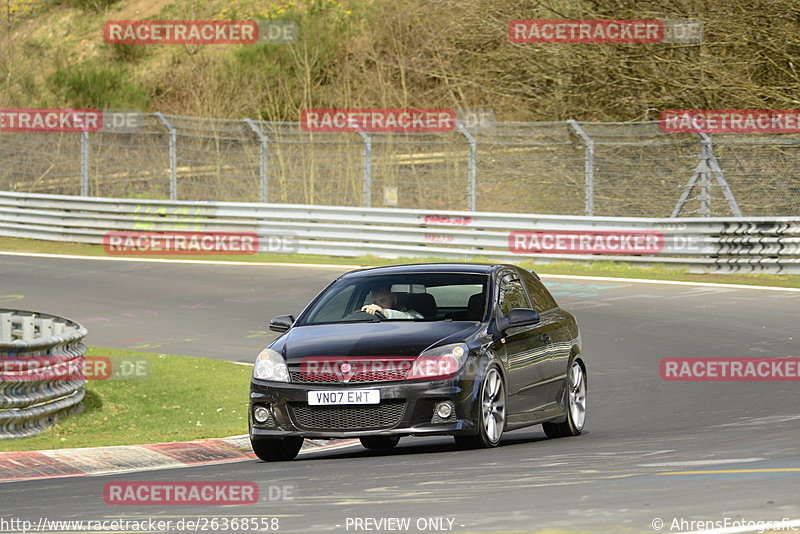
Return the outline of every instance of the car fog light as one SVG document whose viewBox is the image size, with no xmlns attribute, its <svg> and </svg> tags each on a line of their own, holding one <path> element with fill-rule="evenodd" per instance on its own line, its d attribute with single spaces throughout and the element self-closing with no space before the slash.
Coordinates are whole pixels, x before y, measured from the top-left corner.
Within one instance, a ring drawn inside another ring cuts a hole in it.
<svg viewBox="0 0 800 534">
<path fill-rule="evenodd" d="M 435 409 L 438 416 L 443 419 L 448 419 L 452 415 L 453 411 L 453 407 L 452 403 L 448 402 L 442 402 L 437 404 Z"/>
<path fill-rule="evenodd" d="M 268 409 L 262 406 L 259 406 L 254 409 L 253 415 L 254 413 L 254 419 L 259 423 L 264 423 L 270 419 L 270 413 Z"/>
</svg>

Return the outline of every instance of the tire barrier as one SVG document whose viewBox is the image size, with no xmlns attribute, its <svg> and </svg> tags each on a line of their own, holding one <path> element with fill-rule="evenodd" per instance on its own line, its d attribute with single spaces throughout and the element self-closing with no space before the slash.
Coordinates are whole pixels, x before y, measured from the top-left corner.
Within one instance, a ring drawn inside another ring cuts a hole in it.
<svg viewBox="0 0 800 534">
<path fill-rule="evenodd" d="M 719 233 L 719 247 L 715 259 L 715 266 L 717 271 L 785 272 L 790 273 L 800 272 L 800 222 L 796 220 L 776 222 L 764 221 L 753 222 L 745 220 L 724 222 Z"/>
<path fill-rule="evenodd" d="M 87 333 L 86 328 L 71 320 L 43 313 L 5 309 L 0 309 L 0 439 L 8 439 L 28 437 L 42 432 L 63 418 L 81 412 L 85 379 L 82 373 L 86 348 L 82 341 Z"/>
</svg>

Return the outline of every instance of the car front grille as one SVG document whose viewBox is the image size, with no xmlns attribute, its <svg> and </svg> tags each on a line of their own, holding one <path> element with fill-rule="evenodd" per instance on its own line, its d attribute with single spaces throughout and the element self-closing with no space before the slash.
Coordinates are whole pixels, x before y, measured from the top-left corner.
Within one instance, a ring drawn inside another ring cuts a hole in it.
<svg viewBox="0 0 800 534">
<path fill-rule="evenodd" d="M 288 407 L 292 420 L 299 428 L 309 430 L 341 431 L 356 430 L 374 430 L 391 428 L 400 422 L 406 405 L 405 400 L 388 400 L 376 405 L 322 406 L 310 406 L 305 403 L 289 403 Z"/>
<path fill-rule="evenodd" d="M 345 381 L 343 377 L 339 377 L 332 373 L 318 373 L 312 374 L 300 371 L 290 371 L 290 375 L 292 383 L 310 384 L 325 383 L 334 384 L 383 382 L 404 380 L 408 372 L 407 368 L 402 370 L 377 371 L 359 372 L 352 375 L 349 380 Z"/>
<path fill-rule="evenodd" d="M 293 364 L 289 366 L 289 372 L 292 383 L 307 384 L 341 384 L 389 382 L 394 381 L 404 381 L 414 363 L 414 359 L 403 359 L 348 360 L 342 359 L 353 366 L 344 374 L 339 366 L 339 361 L 327 360 L 316 362 L 310 360 L 302 364 Z"/>
</svg>

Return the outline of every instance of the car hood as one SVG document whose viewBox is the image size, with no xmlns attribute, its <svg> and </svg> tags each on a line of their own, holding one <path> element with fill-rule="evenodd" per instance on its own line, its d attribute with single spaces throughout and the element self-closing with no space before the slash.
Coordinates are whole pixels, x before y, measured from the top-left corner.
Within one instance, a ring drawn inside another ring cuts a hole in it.
<svg viewBox="0 0 800 534">
<path fill-rule="evenodd" d="M 397 321 L 383 321 L 381 322 L 347 323 L 299 326 L 291 329 L 272 345 L 272 349 L 282 354 L 288 362 L 295 362 L 306 357 L 416 356 L 422 351 L 437 342 L 448 343 L 462 342 L 481 327 L 473 322 L 453 322 L 449 321 L 431 322 Z"/>
</svg>

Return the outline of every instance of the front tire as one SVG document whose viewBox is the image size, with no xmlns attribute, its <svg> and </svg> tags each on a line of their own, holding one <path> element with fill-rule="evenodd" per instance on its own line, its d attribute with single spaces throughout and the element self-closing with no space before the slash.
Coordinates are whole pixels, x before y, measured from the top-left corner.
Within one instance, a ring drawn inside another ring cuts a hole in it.
<svg viewBox="0 0 800 534">
<path fill-rule="evenodd" d="M 398 443 L 400 439 L 400 436 L 365 436 L 359 438 L 362 445 L 364 448 L 372 450 L 386 450 L 394 448 Z"/>
<path fill-rule="evenodd" d="M 301 449 L 304 439 L 303 437 L 293 436 L 282 438 L 263 438 L 253 439 L 251 436 L 251 445 L 254 452 L 258 458 L 264 461 L 286 461 L 294 459 Z"/>
<path fill-rule="evenodd" d="M 479 414 L 480 420 L 480 429 L 478 435 L 458 435 L 454 436 L 457 445 L 464 448 L 486 448 L 495 447 L 499 444 L 505 427 L 506 413 L 505 409 L 506 403 L 506 391 L 503 378 L 496 365 L 492 364 L 488 368 L 481 387 L 479 396 L 480 408 Z"/>
<path fill-rule="evenodd" d="M 586 409 L 586 395 L 587 385 L 586 374 L 580 362 L 577 360 L 572 363 L 568 377 L 567 392 L 568 399 L 567 400 L 566 420 L 561 423 L 542 423 L 545 434 L 550 438 L 577 436 L 582 432 L 585 423 Z"/>
</svg>

